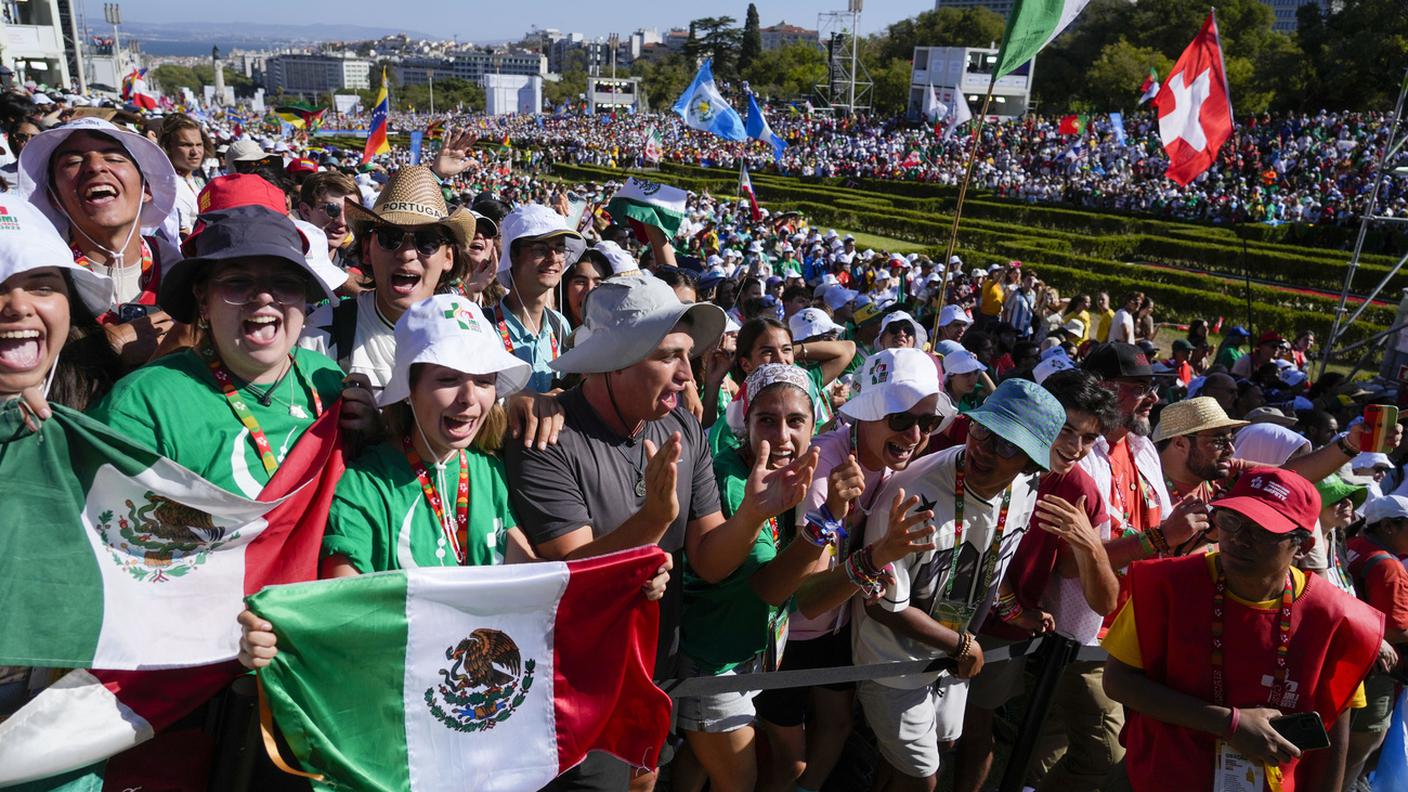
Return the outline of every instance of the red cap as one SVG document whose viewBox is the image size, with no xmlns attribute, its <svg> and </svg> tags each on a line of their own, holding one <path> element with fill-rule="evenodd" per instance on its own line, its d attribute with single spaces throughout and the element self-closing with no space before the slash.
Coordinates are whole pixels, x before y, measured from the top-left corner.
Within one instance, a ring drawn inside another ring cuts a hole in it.
<svg viewBox="0 0 1408 792">
<path fill-rule="evenodd" d="M 1299 474 L 1279 468 L 1262 467 L 1250 470 L 1242 474 L 1228 495 L 1212 502 L 1211 506 L 1234 511 L 1266 530 L 1276 534 L 1286 534 L 1298 529 L 1314 530 L 1322 507 L 1320 496 L 1313 484 Z"/>
<path fill-rule="evenodd" d="M 1273 330 L 1270 330 L 1263 333 L 1258 339 L 1257 345 L 1269 343 L 1275 343 L 1279 344 L 1284 342 L 1285 340 L 1281 334 Z"/>
<path fill-rule="evenodd" d="M 266 207 L 281 215 L 286 214 L 287 208 L 285 195 L 280 189 L 262 177 L 251 174 L 232 174 L 211 179 L 197 196 L 198 210 L 200 214 L 241 206 L 255 205 Z M 198 219 L 190 235 L 182 244 L 183 251 L 204 228 L 204 222 Z"/>
<path fill-rule="evenodd" d="M 290 174 L 309 173 L 316 173 L 318 169 L 317 162 L 309 158 L 295 158 L 289 162 L 286 168 L 286 172 Z"/>
</svg>

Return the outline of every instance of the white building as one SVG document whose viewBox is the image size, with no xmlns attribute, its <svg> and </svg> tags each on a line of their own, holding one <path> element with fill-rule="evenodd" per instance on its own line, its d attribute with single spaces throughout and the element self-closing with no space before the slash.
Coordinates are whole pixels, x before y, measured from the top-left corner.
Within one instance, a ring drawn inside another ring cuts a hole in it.
<svg viewBox="0 0 1408 792">
<path fill-rule="evenodd" d="M 487 115 L 534 114 L 542 112 L 543 77 L 538 75 L 486 74 L 481 77 L 481 84 L 485 91 L 486 111 Z"/>
<path fill-rule="evenodd" d="M 450 58 L 440 57 L 424 57 L 406 58 L 393 67 L 392 81 L 396 86 L 413 85 L 426 85 L 431 79 L 440 80 L 452 78 L 478 83 L 483 76 L 493 74 L 497 75 L 542 76 L 547 75 L 547 57 L 537 52 L 525 51 L 498 51 L 476 50 L 459 53 Z"/>
<path fill-rule="evenodd" d="M 3 9 L 0 21 L 0 61 L 14 72 L 16 83 L 32 82 L 67 89 L 78 72 L 76 28 L 71 11 L 71 0 L 5 0 L 0 5 Z"/>
<path fill-rule="evenodd" d="M 265 87 L 271 92 L 313 98 L 343 89 L 366 90 L 371 88 L 371 60 L 320 54 L 286 54 L 269 58 L 266 62 Z"/>
<path fill-rule="evenodd" d="M 625 78 L 589 78 L 587 88 L 588 108 L 590 113 L 638 113 L 648 111 L 648 103 L 642 88 L 641 79 L 637 77 Z"/>
<path fill-rule="evenodd" d="M 978 114 L 996 62 L 998 50 L 990 48 L 940 47 L 916 47 L 914 51 L 910 95 L 906 112 L 912 118 L 917 118 L 929 112 L 928 100 L 929 86 L 933 86 L 940 101 L 947 103 L 956 91 L 963 91 L 973 115 Z M 1032 62 L 997 80 L 988 115 L 1007 118 L 1021 116 L 1027 111 L 1030 97 Z"/>
</svg>

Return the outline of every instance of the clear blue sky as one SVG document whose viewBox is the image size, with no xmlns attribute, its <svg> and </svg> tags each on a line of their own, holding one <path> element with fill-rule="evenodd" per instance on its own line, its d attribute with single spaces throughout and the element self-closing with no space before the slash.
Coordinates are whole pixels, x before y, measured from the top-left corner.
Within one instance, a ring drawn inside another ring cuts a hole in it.
<svg viewBox="0 0 1408 792">
<path fill-rule="evenodd" d="M 284 22 L 301 25 L 325 20 L 442 33 L 446 39 L 457 33 L 461 40 L 491 40 L 516 38 L 533 26 L 580 32 L 592 37 L 612 32 L 628 32 L 640 27 L 666 28 L 686 25 L 690 18 L 730 15 L 742 22 L 748 3 L 734 0 L 685 3 L 653 3 L 646 0 L 517 0 L 510 2 L 432 0 L 404 3 L 393 0 L 341 0 L 337 2 L 291 2 L 287 0 L 243 0 L 237 3 L 215 3 L 187 0 L 120 0 L 124 20 L 136 22 Z M 815 27 L 819 11 L 845 10 L 846 0 L 761 0 L 756 3 L 764 27 L 782 20 L 810 28 Z M 872 34 L 893 22 L 933 8 L 933 0 L 866 0 L 859 32 Z M 103 17 L 101 0 L 84 0 L 89 29 L 101 28 Z"/>
</svg>

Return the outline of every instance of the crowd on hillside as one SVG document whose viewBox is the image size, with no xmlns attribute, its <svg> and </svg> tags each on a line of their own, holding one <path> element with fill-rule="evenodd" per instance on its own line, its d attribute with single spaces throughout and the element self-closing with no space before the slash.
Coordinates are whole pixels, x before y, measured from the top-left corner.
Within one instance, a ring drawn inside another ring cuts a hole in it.
<svg viewBox="0 0 1408 792">
<path fill-rule="evenodd" d="M 1314 333 L 1300 327 L 1162 328 L 1146 294 L 1063 294 L 1018 261 L 943 261 L 860 246 L 851 234 L 741 202 L 644 182 L 564 184 L 541 172 L 548 162 L 633 162 L 646 127 L 661 126 L 668 160 L 734 165 L 732 150 L 657 118 L 551 118 L 455 124 L 412 165 L 400 149 L 372 161 L 310 141 L 265 139 L 181 113 L 83 112 L 9 96 L 7 193 L 0 215 L 0 463 L 32 453 L 59 406 L 85 415 L 231 493 L 259 498 L 318 418 L 336 407 L 349 455 L 328 510 L 317 566 L 320 579 L 426 567 L 528 565 L 659 545 L 669 560 L 622 595 L 659 603 L 655 679 L 728 677 L 918 660 L 923 669 L 895 677 L 683 696 L 671 704 L 674 739 L 661 755 L 631 761 L 594 751 L 546 789 L 648 791 L 663 771 L 673 791 L 820 790 L 853 756 L 853 730 L 878 753 L 873 789 L 981 791 L 997 781 L 995 721 L 1025 711 L 1042 725 L 1024 780 L 1036 790 L 1364 790 L 1395 712 L 1408 646 L 1408 481 L 1396 383 L 1313 376 Z M 1249 121 L 1213 176 L 1184 193 L 1158 177 L 1147 122 L 1127 121 L 1128 148 L 1098 130 L 1079 153 L 1044 120 L 988 128 L 983 185 L 1015 195 L 1210 219 L 1309 201 L 1319 222 L 1353 210 L 1382 118 L 1326 115 Z M 936 140 L 931 130 L 776 113 L 775 128 L 793 142 L 780 166 L 784 173 L 951 180 L 962 142 Z M 145 748 L 183 761 L 110 763 L 107 783 L 122 788 L 200 789 L 231 752 L 261 755 L 250 789 L 309 788 L 265 762 L 256 729 L 221 732 L 230 693 L 188 704 L 182 735 L 203 734 L 204 754 L 163 731 Z M 54 669 L 0 666 L 0 737 L 30 728 Z M 1045 713 L 1016 706 L 1029 691 L 1024 642 L 1035 636 L 1082 652 L 1061 669 Z M 272 623 L 247 610 L 238 617 L 241 663 L 264 670 L 301 656 Z M 344 767 L 303 739 L 348 717 L 313 709 L 285 748 L 317 773 Z M 358 625 L 341 613 L 303 613 L 304 626 L 355 640 Z M 516 650 L 477 670 L 485 681 L 522 673 Z M 43 449 L 49 465 L 80 464 L 59 445 Z M 403 721 L 387 716 L 388 741 L 411 739 Z M 926 163 L 907 172 L 896 162 L 917 147 Z M 473 145 L 507 133 L 508 151 Z M 1386 205 L 1405 207 L 1401 178 Z"/>
</svg>

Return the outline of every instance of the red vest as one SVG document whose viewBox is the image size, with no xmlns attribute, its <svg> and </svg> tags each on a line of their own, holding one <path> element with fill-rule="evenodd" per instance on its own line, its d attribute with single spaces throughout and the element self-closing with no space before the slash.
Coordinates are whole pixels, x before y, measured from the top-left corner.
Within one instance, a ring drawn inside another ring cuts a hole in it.
<svg viewBox="0 0 1408 792">
<path fill-rule="evenodd" d="M 1287 712 L 1317 711 L 1328 729 L 1347 705 L 1376 658 L 1384 628 L 1382 615 L 1314 575 L 1307 575 L 1305 587 L 1292 605 L 1286 700 L 1273 705 Z M 1207 702 L 1213 701 L 1211 665 L 1213 581 L 1205 555 L 1135 564 L 1129 576 L 1144 676 L 1153 681 Z M 1212 790 L 1216 735 L 1167 724 L 1130 710 L 1121 739 L 1127 749 L 1126 765 L 1133 789 L 1139 792 L 1174 789 L 1185 792 Z M 1269 706 L 1278 630 L 1278 611 L 1252 609 L 1228 596 L 1226 600 L 1224 634 L 1225 705 L 1246 708 Z M 1299 779 L 1308 778 L 1329 751 L 1316 751 L 1284 766 L 1283 792 L 1293 792 Z"/>
</svg>

